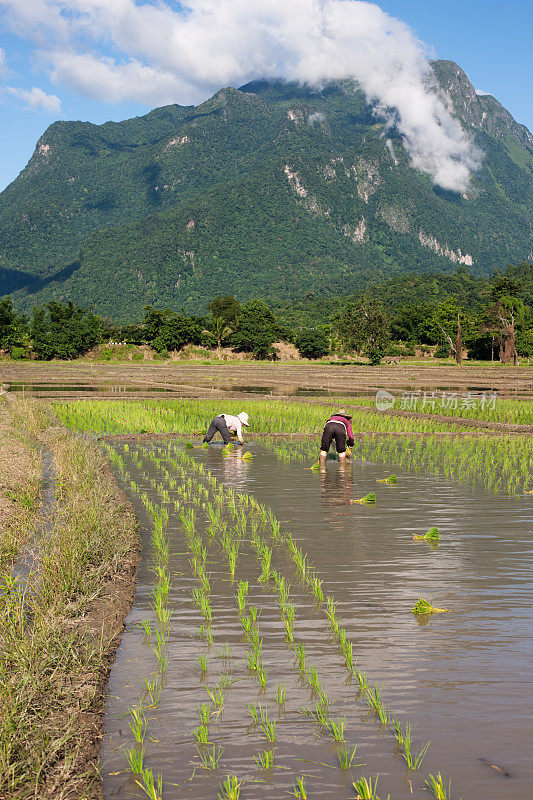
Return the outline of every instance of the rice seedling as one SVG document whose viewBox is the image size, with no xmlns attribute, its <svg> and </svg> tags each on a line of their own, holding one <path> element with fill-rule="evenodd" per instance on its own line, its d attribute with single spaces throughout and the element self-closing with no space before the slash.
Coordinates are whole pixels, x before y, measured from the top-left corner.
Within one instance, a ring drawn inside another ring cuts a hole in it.
<svg viewBox="0 0 533 800">
<path fill-rule="evenodd" d="M 265 545 L 261 549 L 260 556 L 262 573 L 258 579 L 260 583 L 266 582 L 270 580 L 272 576 L 271 563 L 272 554 L 272 550 Z"/>
<path fill-rule="evenodd" d="M 240 792 L 242 784 L 240 783 L 235 775 L 227 775 L 225 781 L 219 784 L 220 791 L 218 794 L 218 800 L 239 800 L 240 796 Z"/>
<path fill-rule="evenodd" d="M 126 751 L 126 761 L 131 772 L 138 775 L 142 773 L 144 769 L 144 757 L 146 753 L 144 746 L 143 746 L 138 749 L 134 747 L 128 748 Z"/>
<path fill-rule="evenodd" d="M 350 502 L 352 504 L 376 504 L 376 497 L 374 493 L 370 493 L 359 499 L 351 499 Z"/>
<path fill-rule="evenodd" d="M 184 444 L 184 448 L 187 450 L 194 449 L 194 445 L 188 441 L 187 440 Z"/>
<path fill-rule="evenodd" d="M 311 666 L 307 668 L 305 676 L 308 684 L 311 688 L 318 692 L 321 684 L 318 676 L 317 670 L 315 666 L 311 665 Z"/>
<path fill-rule="evenodd" d="M 203 703 L 202 705 L 198 707 L 199 716 L 203 725 L 208 726 L 210 719 L 210 710 L 207 704 Z"/>
<path fill-rule="evenodd" d="M 314 472 L 319 472 L 320 470 L 320 462 L 318 461 L 316 461 L 309 469 Z"/>
<path fill-rule="evenodd" d="M 377 775 L 375 779 L 363 777 L 353 782 L 353 787 L 357 793 L 358 800 L 380 800 L 376 793 L 379 775 Z"/>
<path fill-rule="evenodd" d="M 276 739 L 276 722 L 268 720 L 267 713 L 266 709 L 261 709 L 261 715 L 260 726 L 264 736 L 269 742 L 275 743 Z"/>
<path fill-rule="evenodd" d="M 306 787 L 305 782 L 305 777 L 301 776 L 296 778 L 296 780 L 293 784 L 292 795 L 298 800 L 308 800 L 308 796 Z"/>
<path fill-rule="evenodd" d="M 424 783 L 433 794 L 435 800 L 450 800 L 451 780 L 446 788 L 442 774 L 440 772 L 435 776 L 429 774 L 428 780 Z"/>
<path fill-rule="evenodd" d="M 258 725 L 260 721 L 261 706 L 257 707 L 254 700 L 254 704 L 247 704 L 248 713 L 252 720 L 253 720 L 254 724 Z"/>
<path fill-rule="evenodd" d="M 261 688 L 264 689 L 267 685 L 267 670 L 262 664 L 257 671 L 256 676 Z"/>
<path fill-rule="evenodd" d="M 212 689 L 206 686 L 206 690 L 211 700 L 213 707 L 217 709 L 220 713 L 225 703 L 225 693 L 223 688 L 219 686 Z"/>
<path fill-rule="evenodd" d="M 294 638 L 294 619 L 295 615 L 294 606 L 290 605 L 285 608 L 285 614 L 283 620 L 285 628 L 286 636 L 289 642 L 293 644 Z"/>
<path fill-rule="evenodd" d="M 230 575 L 230 582 L 233 583 L 234 582 L 236 566 L 238 558 L 239 552 L 239 545 L 234 542 L 227 552 L 227 558 Z"/>
<path fill-rule="evenodd" d="M 320 702 L 315 702 L 314 707 L 310 708 L 305 707 L 302 709 L 302 713 L 311 718 L 317 725 L 326 729 L 328 728 L 328 718 L 327 716 L 329 707 L 327 702 L 322 701 Z"/>
<path fill-rule="evenodd" d="M 144 693 L 148 698 L 151 706 L 158 706 L 160 701 L 162 690 L 162 684 L 155 675 L 150 682 L 146 677 L 143 678 L 144 688 Z"/>
<path fill-rule="evenodd" d="M 351 750 L 348 745 L 344 742 L 343 746 L 338 749 L 337 752 L 339 763 L 340 768 L 346 770 L 352 767 L 356 753 L 357 745 Z"/>
<path fill-rule="evenodd" d="M 394 473 L 386 478 L 382 479 L 377 479 L 377 482 L 380 483 L 392 485 L 396 485 L 397 483 L 397 477 Z"/>
<path fill-rule="evenodd" d="M 319 580 L 317 576 L 313 576 L 311 586 L 312 591 L 316 599 L 318 604 L 322 603 L 324 599 L 324 596 L 322 588 L 323 580 Z"/>
<path fill-rule="evenodd" d="M 197 744 L 196 748 L 201 762 L 201 765 L 204 769 L 213 771 L 218 768 L 224 749 L 222 746 L 213 745 L 212 749 Z"/>
<path fill-rule="evenodd" d="M 146 733 L 146 719 L 144 715 L 142 706 L 137 706 L 129 709 L 128 713 L 130 718 L 128 722 L 129 727 L 135 740 L 138 744 L 142 744 Z"/>
<path fill-rule="evenodd" d="M 401 724 L 398 719 L 394 718 L 392 721 L 393 726 L 398 748 L 402 747 L 404 742 L 404 732 Z"/>
<path fill-rule="evenodd" d="M 411 752 L 412 738 L 412 732 L 410 723 L 407 723 L 405 731 L 402 735 L 404 752 L 400 753 L 406 762 L 408 769 L 413 770 L 417 770 L 420 766 L 430 746 L 430 741 L 426 742 L 418 754 L 418 756 Z"/>
<path fill-rule="evenodd" d="M 306 674 L 306 658 L 305 649 L 303 644 L 300 640 L 296 645 L 295 652 L 297 663 L 297 668 L 303 678 Z"/>
<path fill-rule="evenodd" d="M 387 712 L 381 700 L 381 691 L 377 689 L 377 685 L 371 688 L 368 685 L 363 688 L 363 694 L 368 704 L 375 712 L 383 725 L 387 724 L 388 718 Z"/>
<path fill-rule="evenodd" d="M 148 638 L 150 637 L 152 632 L 151 629 L 150 621 L 146 619 L 143 619 L 139 624 L 145 632 L 145 636 Z"/>
<path fill-rule="evenodd" d="M 426 614 L 443 613 L 447 613 L 451 610 L 448 609 L 435 607 L 425 599 L 420 598 L 411 610 L 411 613 L 418 615 Z"/>
<path fill-rule="evenodd" d="M 327 722 L 327 729 L 329 733 L 335 741 L 344 741 L 344 733 L 345 719 L 343 718 L 336 720 L 330 718 Z"/>
<path fill-rule="evenodd" d="M 253 650 L 248 650 L 245 655 L 246 659 L 246 663 L 248 670 L 254 672 L 258 672 L 261 667 L 261 649 L 255 649 Z"/>
<path fill-rule="evenodd" d="M 279 706 L 282 707 L 285 705 L 286 699 L 286 684 L 280 685 L 282 684 L 277 684 L 276 689 L 276 699 Z"/>
<path fill-rule="evenodd" d="M 162 800 L 163 793 L 162 780 L 162 775 L 159 773 L 155 779 L 151 768 L 145 768 L 141 774 L 141 778 L 142 782 L 136 781 L 137 785 L 143 790 L 150 800 Z"/>
<path fill-rule="evenodd" d="M 193 733 L 194 737 L 199 744 L 207 744 L 209 741 L 209 730 L 206 724 L 201 724 Z"/>
<path fill-rule="evenodd" d="M 420 535 L 413 534 L 412 538 L 416 541 L 422 541 L 435 542 L 439 541 L 440 537 L 439 531 L 437 527 L 433 527 L 428 530 L 426 534 Z"/>
<path fill-rule="evenodd" d="M 232 656 L 231 646 L 226 642 L 223 647 L 222 650 L 217 653 L 217 657 L 222 659 L 229 660 Z"/>
<path fill-rule="evenodd" d="M 274 750 L 272 749 L 260 751 L 254 758 L 254 761 L 260 769 L 265 770 L 269 770 L 272 768 L 274 760 Z"/>
<path fill-rule="evenodd" d="M 248 451 L 242 456 L 242 461 L 247 462 L 249 462 L 253 460 L 252 452 Z"/>
<path fill-rule="evenodd" d="M 353 656 L 353 644 L 346 641 L 342 651 L 345 661 L 345 665 L 349 672 L 353 673 L 355 666 Z"/>
</svg>

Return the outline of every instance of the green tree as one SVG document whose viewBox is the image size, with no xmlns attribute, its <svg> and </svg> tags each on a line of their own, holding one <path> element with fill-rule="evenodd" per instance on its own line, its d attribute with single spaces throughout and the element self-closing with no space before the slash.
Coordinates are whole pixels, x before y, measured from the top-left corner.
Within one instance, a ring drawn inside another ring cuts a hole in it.
<svg viewBox="0 0 533 800">
<path fill-rule="evenodd" d="M 239 302 L 232 295 L 222 296 L 219 295 L 210 302 L 207 307 L 213 318 L 211 329 L 216 339 L 217 344 L 217 348 L 219 352 L 223 341 L 229 337 L 234 331 L 236 322 L 241 312 L 241 307 Z"/>
<path fill-rule="evenodd" d="M 316 329 L 308 329 L 302 331 L 296 338 L 295 343 L 303 358 L 316 359 L 326 356 L 329 352 L 329 336 L 324 330 Z"/>
<path fill-rule="evenodd" d="M 262 300 L 253 300 L 242 305 L 240 314 L 237 320 L 235 330 L 231 338 L 231 344 L 239 350 L 253 353 L 256 358 L 263 359 L 273 355 L 272 345 L 276 338 L 276 321 L 274 315 Z"/>
<path fill-rule="evenodd" d="M 333 317 L 333 322 L 338 332 L 339 338 L 346 350 L 354 350 L 368 357 L 372 364 L 378 364 L 383 356 L 385 348 L 390 340 L 389 323 L 388 315 L 382 304 L 364 296 L 356 299 L 349 298 L 338 313 Z"/>
<path fill-rule="evenodd" d="M 10 296 L 0 299 L 0 349 L 10 350 L 15 346 L 22 346 L 27 343 L 28 323 L 25 316 L 17 314 L 13 308 Z"/>
<path fill-rule="evenodd" d="M 55 301 L 51 301 L 45 305 L 34 307 L 30 329 L 33 349 L 39 359 L 48 360 L 55 358 L 64 359 L 72 359 L 87 352 L 99 342 L 103 321 L 91 311 L 73 305 L 72 301 L 65 304 Z"/>
</svg>

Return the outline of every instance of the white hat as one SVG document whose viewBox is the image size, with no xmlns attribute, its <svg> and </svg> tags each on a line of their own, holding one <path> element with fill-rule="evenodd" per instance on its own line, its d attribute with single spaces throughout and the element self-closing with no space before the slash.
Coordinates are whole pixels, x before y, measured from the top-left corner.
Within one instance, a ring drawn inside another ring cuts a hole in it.
<svg viewBox="0 0 533 800">
<path fill-rule="evenodd" d="M 246 412 L 242 412 L 237 415 L 237 416 L 241 423 L 246 426 L 249 427 L 249 417 L 247 413 Z"/>
</svg>

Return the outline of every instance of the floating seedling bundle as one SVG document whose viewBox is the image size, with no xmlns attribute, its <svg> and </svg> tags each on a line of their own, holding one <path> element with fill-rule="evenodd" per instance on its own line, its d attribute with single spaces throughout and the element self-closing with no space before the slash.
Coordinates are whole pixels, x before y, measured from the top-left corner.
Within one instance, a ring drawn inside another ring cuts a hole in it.
<svg viewBox="0 0 533 800">
<path fill-rule="evenodd" d="M 370 493 L 359 499 L 354 499 L 350 500 L 350 504 L 364 504 L 371 505 L 376 503 L 376 497 L 374 493 Z"/>
<path fill-rule="evenodd" d="M 426 534 L 422 535 L 413 534 L 412 538 L 416 541 L 425 541 L 433 543 L 437 543 L 440 539 L 440 535 L 438 527 L 433 527 L 428 530 Z"/>
<path fill-rule="evenodd" d="M 430 614 L 443 613 L 447 613 L 451 610 L 448 609 L 435 607 L 425 599 L 420 598 L 411 610 L 411 613 L 418 615 Z"/>
</svg>

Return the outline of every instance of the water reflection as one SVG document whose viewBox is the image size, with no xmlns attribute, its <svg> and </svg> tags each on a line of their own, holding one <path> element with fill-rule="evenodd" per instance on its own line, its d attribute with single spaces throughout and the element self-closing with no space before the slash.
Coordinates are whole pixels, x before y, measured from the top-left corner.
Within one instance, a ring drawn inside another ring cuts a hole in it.
<svg viewBox="0 0 533 800">
<path fill-rule="evenodd" d="M 328 460 L 320 465 L 320 489 L 322 506 L 327 508 L 331 519 L 338 518 L 338 525 L 343 524 L 343 519 L 347 516 L 350 506 L 350 501 L 353 495 L 352 464 L 352 459 L 344 459 L 339 461 Z"/>
</svg>

